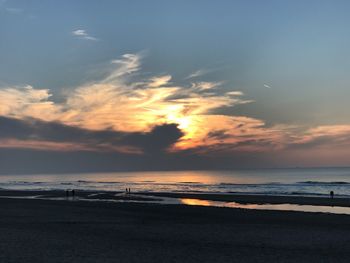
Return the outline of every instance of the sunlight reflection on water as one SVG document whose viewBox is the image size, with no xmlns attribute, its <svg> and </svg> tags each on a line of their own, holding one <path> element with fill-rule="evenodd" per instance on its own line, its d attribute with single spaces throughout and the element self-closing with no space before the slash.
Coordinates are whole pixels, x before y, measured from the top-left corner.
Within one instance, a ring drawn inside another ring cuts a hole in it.
<svg viewBox="0 0 350 263">
<path fill-rule="evenodd" d="M 234 202 L 225 202 L 205 200 L 185 198 L 179 199 L 182 204 L 188 205 L 209 206 L 217 207 L 238 208 L 246 209 L 267 210 L 293 211 L 310 212 L 317 212 L 339 214 L 350 214 L 350 207 L 328 206 L 301 205 L 291 204 L 242 204 Z"/>
</svg>

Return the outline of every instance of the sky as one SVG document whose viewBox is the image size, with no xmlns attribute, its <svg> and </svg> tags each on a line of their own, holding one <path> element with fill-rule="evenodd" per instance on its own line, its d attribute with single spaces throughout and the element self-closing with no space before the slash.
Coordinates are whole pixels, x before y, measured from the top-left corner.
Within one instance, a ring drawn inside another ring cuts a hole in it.
<svg viewBox="0 0 350 263">
<path fill-rule="evenodd" d="M 350 166 L 350 101 L 350 60 L 349 1 L 250 0 L 218 1 L 155 1 L 96 1 L 90 0 L 32 1 L 0 0 L 0 173 L 49 173 L 142 170 L 221 169 L 338 166 Z"/>
</svg>

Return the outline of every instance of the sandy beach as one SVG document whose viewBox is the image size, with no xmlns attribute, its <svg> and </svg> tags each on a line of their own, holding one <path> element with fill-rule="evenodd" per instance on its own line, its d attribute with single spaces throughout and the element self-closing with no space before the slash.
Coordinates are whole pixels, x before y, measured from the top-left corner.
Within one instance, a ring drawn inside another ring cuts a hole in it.
<svg viewBox="0 0 350 263">
<path fill-rule="evenodd" d="M 148 203 L 125 203 L 70 201 L 0 198 L 0 262 L 350 262 L 350 216 L 329 214 L 277 211 L 265 211 L 180 205 L 161 205 Z M 6 193 L 14 195 L 16 191 Z"/>
</svg>

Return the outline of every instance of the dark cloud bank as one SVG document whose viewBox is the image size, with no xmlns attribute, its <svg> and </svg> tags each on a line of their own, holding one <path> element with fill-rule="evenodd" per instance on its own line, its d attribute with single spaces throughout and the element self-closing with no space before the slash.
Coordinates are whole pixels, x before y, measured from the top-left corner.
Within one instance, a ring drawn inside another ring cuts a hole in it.
<svg viewBox="0 0 350 263">
<path fill-rule="evenodd" d="M 53 122 L 45 122 L 40 120 L 29 118 L 25 120 L 14 119 L 0 116 L 0 139 L 34 140 L 39 141 L 62 142 L 75 143 L 98 148 L 98 146 L 108 146 L 123 147 L 128 146 L 135 147 L 141 150 L 146 154 L 162 152 L 175 143 L 184 135 L 178 128 L 176 124 L 166 124 L 154 127 L 150 132 L 146 133 L 134 132 L 135 133 L 120 132 L 112 130 L 94 131 L 66 125 L 61 123 Z"/>
<path fill-rule="evenodd" d="M 48 150 L 42 150 L 26 148 L 0 148 L 0 174 L 63 173 L 92 172 L 129 171 L 156 170 L 179 170 L 188 169 L 192 170 L 209 169 L 227 169 L 249 167 L 252 162 L 255 167 L 265 165 L 264 155 L 257 154 L 233 152 L 225 155 L 213 152 L 209 154 L 198 154 L 198 149 L 171 153 L 166 150 L 180 139 L 184 135 L 176 124 L 166 124 L 154 127 L 149 133 L 129 133 L 110 130 L 94 131 L 70 126 L 55 122 L 46 122 L 35 119 L 22 120 L 4 117 L 0 117 L 0 140 L 13 139 L 24 141 L 46 141 L 64 143 L 75 143 L 95 147 L 97 151 L 73 150 L 65 151 L 52 149 Z M 98 151 L 100 145 L 118 147 L 132 147 L 140 149 L 143 153 L 123 153 L 105 150 Z"/>
<path fill-rule="evenodd" d="M 348 142 L 348 137 L 334 141 L 334 138 L 323 137 L 300 145 L 288 145 L 284 150 L 257 152 L 239 150 L 243 146 L 269 146 L 270 141 L 251 140 L 234 144 L 226 144 L 211 146 L 201 146 L 197 148 L 175 152 L 169 152 L 168 149 L 182 137 L 183 133 L 176 124 L 166 124 L 154 127 L 148 132 L 123 132 L 111 130 L 96 131 L 70 126 L 55 122 L 46 122 L 35 119 L 16 119 L 0 116 L 0 143 L 4 143 L 8 140 L 15 140 L 21 142 L 54 142 L 60 144 L 71 144 L 74 149 L 57 149 L 53 148 L 45 150 L 22 147 L 10 147 L 3 144 L 0 148 L 0 174 L 23 174 L 56 173 L 106 172 L 121 171 L 184 170 L 225 170 L 247 168 L 270 168 L 304 166 L 318 166 L 328 160 L 331 156 L 323 156 L 324 159 L 317 160 L 312 156 L 304 155 L 305 151 L 321 145 L 332 143 L 337 145 L 344 140 Z M 223 130 L 208 134 L 208 137 L 226 138 L 226 134 Z M 138 149 L 133 152 L 117 152 L 118 148 Z M 346 156 L 334 165 L 341 165 L 348 162 Z M 74 145 L 83 146 L 75 148 Z M 327 151 L 331 155 L 333 151 Z"/>
</svg>

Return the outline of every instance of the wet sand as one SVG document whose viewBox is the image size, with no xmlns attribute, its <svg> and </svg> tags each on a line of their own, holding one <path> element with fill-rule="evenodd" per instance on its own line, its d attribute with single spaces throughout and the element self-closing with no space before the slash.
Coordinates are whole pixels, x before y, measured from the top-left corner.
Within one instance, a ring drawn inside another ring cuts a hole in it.
<svg viewBox="0 0 350 263">
<path fill-rule="evenodd" d="M 127 195 L 121 191 L 117 192 L 89 191 L 80 191 L 76 190 L 76 196 L 80 198 L 94 200 L 92 199 L 109 200 L 130 200 L 150 202 L 155 201 L 159 201 L 162 197 L 173 198 L 190 198 L 204 200 L 227 202 L 234 202 L 242 204 L 291 204 L 304 205 L 327 206 L 350 207 L 350 198 L 340 197 L 335 196 L 334 199 L 323 197 L 295 196 L 260 195 L 252 194 L 226 194 L 204 193 L 178 193 L 156 192 L 138 192 Z M 65 191 L 61 191 L 57 190 L 53 191 L 26 191 L 4 190 L 0 190 L 0 197 L 18 197 L 41 196 L 44 198 L 66 198 Z"/>
<path fill-rule="evenodd" d="M 304 205 L 327 206 L 331 206 L 350 207 L 350 198 L 336 197 L 333 199 L 325 197 L 289 196 L 264 195 L 246 194 L 247 195 L 239 194 L 216 194 L 194 193 L 139 193 L 139 194 L 159 197 L 182 198 L 192 198 L 196 199 L 216 201 L 231 202 L 235 202 L 243 204 L 293 204 Z"/>
<path fill-rule="evenodd" d="M 276 211 L 265 211 L 177 205 L 164 205 L 137 203 L 124 203 L 19 199 L 0 198 L 0 262 L 149 262 L 350 262 L 350 216 L 315 213 Z"/>
</svg>

